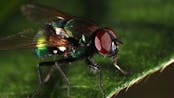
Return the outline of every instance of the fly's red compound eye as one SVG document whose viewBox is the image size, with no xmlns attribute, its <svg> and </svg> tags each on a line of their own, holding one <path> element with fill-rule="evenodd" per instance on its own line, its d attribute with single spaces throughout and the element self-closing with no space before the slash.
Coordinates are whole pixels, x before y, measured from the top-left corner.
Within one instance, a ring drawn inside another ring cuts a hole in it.
<svg viewBox="0 0 174 98">
<path fill-rule="evenodd" d="M 102 28 L 104 29 L 97 30 L 95 38 L 95 46 L 100 54 L 105 55 L 109 55 L 115 53 L 117 47 L 115 42 L 114 39 L 116 39 L 116 36 L 112 30 L 107 28 Z"/>
</svg>

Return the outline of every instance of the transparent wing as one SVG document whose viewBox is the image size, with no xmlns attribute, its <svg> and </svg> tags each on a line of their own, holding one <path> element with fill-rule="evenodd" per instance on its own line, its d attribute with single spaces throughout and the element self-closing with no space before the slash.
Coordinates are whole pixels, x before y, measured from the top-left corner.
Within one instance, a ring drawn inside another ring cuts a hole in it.
<svg viewBox="0 0 174 98">
<path fill-rule="evenodd" d="M 38 22 L 45 23 L 50 22 L 50 21 L 58 19 L 58 18 L 69 19 L 73 18 L 74 17 L 70 15 L 60 11 L 56 9 L 41 5 L 37 4 L 26 4 L 22 6 L 21 9 L 24 14 L 25 15 L 29 18 L 33 20 Z"/>
<path fill-rule="evenodd" d="M 34 41 L 34 38 L 37 33 L 37 31 L 35 30 L 31 30 L 31 29 L 29 30 L 25 30 L 24 32 L 20 32 L 16 34 L 5 37 L 1 37 L 0 40 L 0 50 L 8 50 L 17 49 L 28 48 L 32 48 L 36 46 L 36 41 Z"/>
</svg>

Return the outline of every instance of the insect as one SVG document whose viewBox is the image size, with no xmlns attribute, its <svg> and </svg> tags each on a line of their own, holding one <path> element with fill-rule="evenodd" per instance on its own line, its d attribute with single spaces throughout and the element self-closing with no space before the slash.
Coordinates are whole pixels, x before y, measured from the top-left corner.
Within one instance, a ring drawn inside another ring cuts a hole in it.
<svg viewBox="0 0 174 98">
<path fill-rule="evenodd" d="M 97 53 L 101 54 L 102 56 L 106 56 L 112 58 L 113 64 L 121 73 L 126 74 L 126 72 L 120 68 L 117 64 L 117 59 L 118 47 L 121 42 L 119 40 L 117 36 L 113 30 L 109 28 L 99 26 L 94 22 L 88 19 L 80 18 L 73 16 L 52 8 L 41 5 L 29 3 L 25 4 L 21 7 L 23 13 L 28 17 L 34 20 L 43 24 L 43 28 L 37 31 L 31 30 L 19 33 L 0 39 L 0 50 L 8 50 L 22 48 L 33 48 L 35 53 L 39 59 L 44 59 L 51 56 L 53 59 L 52 61 L 40 62 L 38 65 L 38 69 L 39 83 L 35 90 L 28 98 L 33 98 L 36 94 L 41 86 L 43 84 L 48 81 L 51 75 L 51 71 L 54 69 L 58 70 L 64 79 L 67 86 L 67 94 L 68 98 L 70 98 L 70 83 L 67 77 L 59 65 L 66 64 L 83 59 L 85 59 L 86 63 L 93 69 L 97 70 L 98 74 L 99 88 L 102 95 L 105 98 L 105 94 L 102 86 L 101 73 L 101 68 L 99 64 L 92 60 L 93 55 Z M 42 71 L 42 67 L 50 67 L 50 72 L 43 78 Z M 57 60 L 54 56 L 61 56 L 61 58 Z"/>
</svg>

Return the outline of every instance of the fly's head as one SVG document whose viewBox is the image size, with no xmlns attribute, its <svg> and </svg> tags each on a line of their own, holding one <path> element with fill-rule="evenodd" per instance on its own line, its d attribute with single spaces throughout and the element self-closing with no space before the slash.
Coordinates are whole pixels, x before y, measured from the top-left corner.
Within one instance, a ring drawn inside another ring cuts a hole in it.
<svg viewBox="0 0 174 98">
<path fill-rule="evenodd" d="M 95 46 L 99 54 L 101 54 L 101 55 L 110 57 L 114 60 L 112 61 L 116 63 L 117 54 L 118 50 L 118 45 L 121 43 L 118 39 L 115 33 L 112 29 L 108 28 L 100 28 L 102 29 L 98 29 L 95 33 L 95 38 L 94 40 Z"/>
</svg>

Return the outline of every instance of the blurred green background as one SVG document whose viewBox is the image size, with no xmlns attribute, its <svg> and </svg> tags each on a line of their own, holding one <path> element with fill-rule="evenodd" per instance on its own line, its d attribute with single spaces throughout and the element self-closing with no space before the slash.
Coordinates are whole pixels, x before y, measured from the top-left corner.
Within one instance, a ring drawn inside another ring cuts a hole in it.
<svg viewBox="0 0 174 98">
<path fill-rule="evenodd" d="M 59 9 L 60 10 L 71 14 L 76 16 L 89 18 L 97 22 L 99 25 L 113 28 L 114 30 L 118 32 L 119 37 L 124 43 L 120 50 L 120 61 L 124 69 L 128 70 L 132 70 L 138 72 L 142 70 L 146 66 L 138 67 L 139 62 L 144 62 L 139 64 L 141 65 L 150 64 L 154 66 L 166 61 L 173 56 L 174 52 L 171 50 L 174 50 L 172 45 L 174 40 L 172 33 L 174 30 L 174 0 L 32 0 L 35 2 Z M 37 83 L 36 66 L 39 61 L 33 54 L 31 49 L 26 50 L 2 51 L 1 50 L 0 55 L 0 98 L 22 98 L 32 91 Z M 172 93 L 174 80 L 173 76 L 174 70 L 172 66 L 163 73 L 158 74 L 154 75 L 143 82 L 138 83 L 135 87 L 131 88 L 126 93 L 123 91 L 116 97 L 121 98 L 172 98 L 174 94 Z M 0 0 L 0 38 L 10 34 L 12 34 L 28 29 L 33 28 L 37 28 L 36 24 L 24 17 L 20 11 L 20 6 L 27 1 L 25 0 Z M 76 88 L 72 89 L 76 91 L 72 95 L 80 98 L 84 98 L 80 94 L 76 94 L 78 92 L 84 94 L 88 93 L 90 97 L 91 96 L 95 96 L 97 98 L 101 98 L 99 90 L 93 89 L 98 87 L 97 84 L 96 77 L 89 73 L 87 66 L 82 67 L 80 66 L 85 64 L 82 62 L 78 63 L 74 63 L 78 65 L 78 67 L 70 66 L 71 67 L 66 66 L 63 68 L 69 75 L 73 74 L 70 80 L 79 82 L 74 85 L 81 84 L 81 85 L 90 84 L 89 88 L 85 87 L 82 89 Z M 64 84 L 60 81 L 56 81 L 58 76 L 52 76 L 55 77 L 48 85 L 41 90 L 42 94 L 41 93 L 42 98 L 54 98 L 58 95 L 62 96 L 66 96 L 66 90 L 62 85 L 60 90 L 58 85 Z M 109 84 L 108 81 L 114 82 L 112 81 L 130 80 L 123 77 L 118 74 L 114 77 L 112 75 L 119 72 L 117 71 L 110 74 L 110 70 L 114 72 L 113 65 L 111 68 L 107 67 L 104 67 L 106 75 L 104 75 L 105 82 L 104 86 L 106 89 L 107 94 L 109 94 L 114 83 Z M 139 55 L 147 54 L 147 53 L 152 54 L 145 57 Z M 78 77 L 77 81 L 75 78 L 79 73 L 83 75 Z M 149 42 L 151 44 L 138 43 L 145 41 Z M 143 50 L 141 49 L 147 47 L 151 50 Z M 97 56 L 99 62 L 101 62 L 102 58 Z M 132 66 L 137 63 L 136 70 Z M 108 65 L 109 59 L 108 62 L 104 62 L 104 64 Z M 153 52 L 155 54 L 154 57 L 152 56 Z M 155 45 L 157 42 L 160 44 Z M 146 62 L 147 59 L 150 62 Z M 127 67 L 128 64 L 131 67 Z M 107 76 L 107 72 L 110 76 Z M 83 77 L 87 75 L 89 77 Z M 96 86 L 92 86 L 93 83 Z M 99 92 L 97 93 L 91 93 L 93 92 Z M 159 49 L 161 52 L 158 53 Z M 58 86 L 55 85 L 57 82 Z M 85 80 L 89 80 L 88 82 Z M 82 90 L 81 92 L 78 90 Z"/>
</svg>

